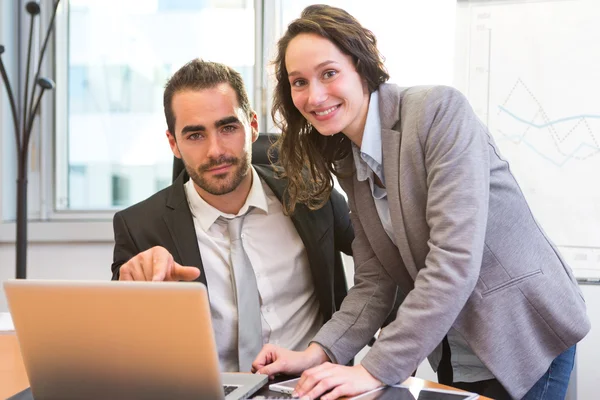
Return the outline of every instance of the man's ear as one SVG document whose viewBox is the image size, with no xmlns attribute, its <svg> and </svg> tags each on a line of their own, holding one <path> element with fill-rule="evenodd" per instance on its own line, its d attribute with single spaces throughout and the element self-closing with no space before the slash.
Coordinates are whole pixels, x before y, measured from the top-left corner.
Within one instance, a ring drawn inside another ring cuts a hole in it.
<svg viewBox="0 0 600 400">
<path fill-rule="evenodd" d="M 175 157 L 181 159 L 181 155 L 178 147 L 177 144 L 175 136 L 168 130 L 167 129 L 166 133 L 171 149 Z"/>
<path fill-rule="evenodd" d="M 250 119 L 250 125 L 252 132 L 252 142 L 254 142 L 258 139 L 259 133 L 258 128 L 259 130 L 257 115 L 254 111 Z"/>
</svg>

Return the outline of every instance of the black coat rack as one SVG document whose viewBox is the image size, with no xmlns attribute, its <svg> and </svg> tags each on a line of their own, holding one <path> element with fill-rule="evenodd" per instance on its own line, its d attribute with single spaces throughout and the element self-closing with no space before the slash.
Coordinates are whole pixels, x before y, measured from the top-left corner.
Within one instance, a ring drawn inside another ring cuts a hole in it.
<svg viewBox="0 0 600 400">
<path fill-rule="evenodd" d="M 29 97 L 30 67 L 34 24 L 34 20 L 40 13 L 41 9 L 38 1 L 29 1 L 25 6 L 25 10 L 30 16 L 30 23 L 27 58 L 23 96 L 23 108 L 18 108 L 8 76 L 1 56 L 5 51 L 5 46 L 0 45 L 0 72 L 9 100 L 14 126 L 17 151 L 17 187 L 16 244 L 16 278 L 25 280 L 27 273 L 27 192 L 28 160 L 29 146 L 33 123 L 37 114 L 45 91 L 54 89 L 55 84 L 51 79 L 39 76 L 42 62 L 54 24 L 57 10 L 60 0 L 54 0 L 53 11 L 40 52 L 31 90 L 31 97 Z M 37 87 L 41 88 L 36 98 Z"/>
</svg>

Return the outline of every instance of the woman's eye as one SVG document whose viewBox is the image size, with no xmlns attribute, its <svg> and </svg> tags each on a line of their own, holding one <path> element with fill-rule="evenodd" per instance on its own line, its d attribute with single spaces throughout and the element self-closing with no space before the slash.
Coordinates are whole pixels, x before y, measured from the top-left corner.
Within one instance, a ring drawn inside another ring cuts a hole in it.
<svg viewBox="0 0 600 400">
<path fill-rule="evenodd" d="M 306 83 L 306 81 L 302 79 L 298 79 L 293 82 L 293 86 L 298 87 L 304 86 Z"/>
<path fill-rule="evenodd" d="M 327 79 L 328 78 L 330 78 L 336 75 L 337 73 L 337 71 L 333 70 L 329 70 L 324 72 L 323 77 Z"/>
</svg>

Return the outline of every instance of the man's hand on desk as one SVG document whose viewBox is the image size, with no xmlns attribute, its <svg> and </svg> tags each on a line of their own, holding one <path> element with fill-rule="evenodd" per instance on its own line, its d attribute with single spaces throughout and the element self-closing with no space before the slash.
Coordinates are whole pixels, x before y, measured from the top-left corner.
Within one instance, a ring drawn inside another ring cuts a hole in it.
<svg viewBox="0 0 600 400">
<path fill-rule="evenodd" d="M 192 281 L 198 278 L 200 274 L 200 270 L 195 267 L 182 266 L 175 261 L 170 253 L 164 247 L 156 246 L 138 254 L 122 265 L 120 269 L 119 280 L 126 281 Z"/>
<path fill-rule="evenodd" d="M 317 366 L 329 360 L 328 356 L 318 344 L 313 343 L 305 350 L 300 352 L 290 350 L 270 344 L 264 346 L 256 358 L 252 365 L 252 372 L 267 375 L 272 379 L 277 374 L 298 375 L 307 369 Z"/>
</svg>

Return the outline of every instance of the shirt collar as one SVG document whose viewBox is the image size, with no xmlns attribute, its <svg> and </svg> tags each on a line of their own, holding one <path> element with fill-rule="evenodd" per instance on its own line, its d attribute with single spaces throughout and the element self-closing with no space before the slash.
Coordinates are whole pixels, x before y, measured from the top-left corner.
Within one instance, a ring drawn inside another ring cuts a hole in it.
<svg viewBox="0 0 600 400">
<path fill-rule="evenodd" d="M 379 111 L 378 91 L 375 91 L 371 94 L 370 99 L 369 106 L 360 150 L 362 154 L 369 156 L 380 165 L 382 164 L 382 151 L 381 128 L 381 123 Z"/>
<path fill-rule="evenodd" d="M 243 206 L 237 214 L 228 214 L 220 211 L 206 202 L 198 193 L 195 188 L 193 181 L 190 178 L 185 184 L 185 190 L 187 197 L 190 210 L 194 218 L 198 220 L 203 230 L 207 231 L 220 216 L 229 219 L 246 214 L 251 206 L 262 211 L 268 215 L 268 208 L 267 197 L 264 190 L 261 179 L 255 169 L 251 166 L 252 176 L 252 184 L 247 198 Z"/>
<path fill-rule="evenodd" d="M 367 179 L 369 175 L 369 167 L 379 175 L 382 174 L 382 151 L 381 128 L 381 121 L 379 111 L 378 91 L 374 91 L 370 97 L 368 112 L 362 139 L 361 148 L 352 143 L 352 148 L 358 181 L 363 181 Z"/>
</svg>

